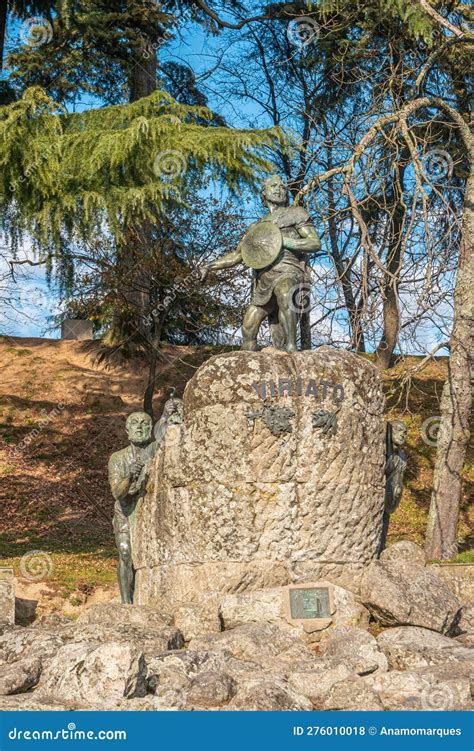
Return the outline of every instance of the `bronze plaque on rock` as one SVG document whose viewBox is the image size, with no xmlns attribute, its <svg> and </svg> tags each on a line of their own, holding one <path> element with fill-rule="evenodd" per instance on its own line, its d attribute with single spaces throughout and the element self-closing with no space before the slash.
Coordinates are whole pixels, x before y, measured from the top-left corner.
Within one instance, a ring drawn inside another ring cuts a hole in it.
<svg viewBox="0 0 474 751">
<path fill-rule="evenodd" d="M 326 586 L 316 588 L 296 588 L 290 590 L 290 610 L 292 619 L 308 619 L 331 618 L 331 611 L 329 595 L 329 590 Z"/>
</svg>

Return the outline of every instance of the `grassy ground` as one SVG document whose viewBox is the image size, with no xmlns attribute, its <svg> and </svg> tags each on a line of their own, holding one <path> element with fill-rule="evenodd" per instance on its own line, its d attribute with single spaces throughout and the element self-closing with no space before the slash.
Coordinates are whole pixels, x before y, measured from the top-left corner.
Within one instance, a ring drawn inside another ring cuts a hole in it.
<svg viewBox="0 0 474 751">
<path fill-rule="evenodd" d="M 0 500 L 3 510 L 0 546 L 1 565 L 11 565 L 21 577 L 21 562 L 33 551 L 45 551 L 49 556 L 49 584 L 66 591 L 89 591 L 97 587 L 112 587 L 115 583 L 116 556 L 111 524 L 113 502 L 108 487 L 106 470 L 108 455 L 124 443 L 123 422 L 129 411 L 140 408 L 146 375 L 139 366 L 106 368 L 94 364 L 98 344 L 52 340 L 0 338 Z M 419 358 L 408 358 L 384 375 L 387 397 L 387 419 L 402 418 L 408 426 L 408 462 L 406 490 L 400 507 L 392 518 L 388 541 L 408 538 L 422 545 L 431 492 L 432 475 L 436 446 L 422 439 L 426 422 L 439 416 L 439 400 L 446 373 L 446 362 L 443 358 L 431 363 L 411 379 L 410 389 L 401 385 L 410 368 L 419 362 Z M 218 350 L 211 348 L 165 348 L 157 382 L 155 409 L 158 414 L 173 385 L 181 395 L 185 384 L 202 362 Z M 473 561 L 468 533 L 472 526 L 467 494 L 472 490 L 473 471 L 465 469 L 466 480 L 459 527 L 459 554 L 454 560 Z M 466 466 L 473 467 L 471 453 Z"/>
</svg>

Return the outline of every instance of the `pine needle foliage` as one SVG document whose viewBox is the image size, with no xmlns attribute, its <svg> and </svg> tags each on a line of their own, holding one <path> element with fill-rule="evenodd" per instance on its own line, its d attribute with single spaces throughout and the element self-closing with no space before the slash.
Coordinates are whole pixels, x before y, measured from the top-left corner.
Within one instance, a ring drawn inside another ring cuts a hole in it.
<svg viewBox="0 0 474 751">
<path fill-rule="evenodd" d="M 253 185 L 259 174 L 270 169 L 271 149 L 282 143 L 283 135 L 279 130 L 233 129 L 201 124 L 212 121 L 213 115 L 206 107 L 179 104 L 165 92 L 158 91 L 131 104 L 111 106 L 73 114 L 65 112 L 41 89 L 35 87 L 26 90 L 20 100 L 0 108 L 0 220 L 11 240 L 25 231 L 31 233 L 39 247 L 46 251 L 63 240 L 87 238 L 106 228 L 117 238 L 122 236 L 130 222 L 151 221 L 169 208 L 185 201 L 187 186 L 205 177 L 223 180 L 234 193 L 244 184 Z"/>
</svg>

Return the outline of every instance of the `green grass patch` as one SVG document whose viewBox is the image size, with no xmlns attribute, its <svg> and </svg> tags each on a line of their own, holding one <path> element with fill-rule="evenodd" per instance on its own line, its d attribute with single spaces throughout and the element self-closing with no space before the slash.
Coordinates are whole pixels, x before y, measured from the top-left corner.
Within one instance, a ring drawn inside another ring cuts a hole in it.
<svg viewBox="0 0 474 751">
<path fill-rule="evenodd" d="M 31 350 L 23 348 L 7 347 L 6 352 L 13 354 L 17 356 L 30 356 L 33 354 Z"/>
</svg>

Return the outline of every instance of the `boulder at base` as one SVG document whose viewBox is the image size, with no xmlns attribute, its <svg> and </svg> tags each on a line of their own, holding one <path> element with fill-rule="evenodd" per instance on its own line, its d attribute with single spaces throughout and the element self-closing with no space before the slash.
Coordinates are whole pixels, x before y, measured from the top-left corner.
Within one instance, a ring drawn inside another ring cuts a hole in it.
<svg viewBox="0 0 474 751">
<path fill-rule="evenodd" d="M 375 557 L 380 536 L 384 496 L 385 421 L 383 415 L 384 400 L 380 375 L 370 362 L 349 352 L 324 346 L 316 350 L 289 354 L 271 349 L 260 352 L 232 352 L 213 357 L 199 368 L 184 392 L 185 424 L 170 426 L 155 462 L 146 496 L 137 511 L 137 543 L 133 555 L 137 571 L 135 597 L 139 604 L 156 602 L 168 607 L 200 601 L 205 593 L 232 593 L 322 578 L 355 590 L 364 565 Z"/>
<path fill-rule="evenodd" d="M 389 548 L 379 561 L 374 561 L 367 567 L 361 582 L 361 601 L 379 623 L 386 626 L 418 626 L 445 634 L 454 633 L 461 615 L 461 603 L 451 591 L 446 583 L 435 575 L 413 556 L 401 557 Z M 412 549 L 417 547 L 411 543 Z"/>
</svg>

